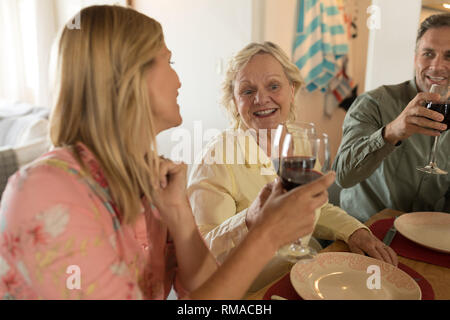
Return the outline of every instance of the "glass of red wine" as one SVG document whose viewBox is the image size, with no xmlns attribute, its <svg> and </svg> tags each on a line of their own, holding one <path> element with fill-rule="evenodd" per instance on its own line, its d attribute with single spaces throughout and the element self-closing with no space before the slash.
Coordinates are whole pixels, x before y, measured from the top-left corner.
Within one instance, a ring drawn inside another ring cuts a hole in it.
<svg viewBox="0 0 450 320">
<path fill-rule="evenodd" d="M 281 155 L 281 150 L 284 139 L 287 133 L 293 133 L 297 134 L 301 133 L 305 135 L 314 135 L 316 132 L 314 123 L 303 122 L 297 121 L 292 121 L 279 124 L 272 138 L 271 157 L 274 168 L 279 176 L 279 166 Z"/>
<path fill-rule="evenodd" d="M 433 84 L 431 87 L 430 92 L 439 94 L 441 98 L 439 102 L 430 102 L 427 104 L 427 108 L 440 113 L 444 115 L 444 119 L 441 123 L 447 124 L 447 130 L 449 129 L 450 123 L 450 104 L 447 97 L 448 91 L 448 84 L 443 85 Z M 431 174 L 442 175 L 448 174 L 448 172 L 439 168 L 436 161 L 436 154 L 439 138 L 439 136 L 435 136 L 433 144 L 429 158 L 429 163 L 424 166 L 417 167 L 417 170 Z"/>
<path fill-rule="evenodd" d="M 281 179 L 283 187 L 288 191 L 300 186 L 307 184 L 317 179 L 330 170 L 330 155 L 328 137 L 326 134 L 309 133 L 302 130 L 291 130 L 291 132 L 286 133 L 283 140 L 279 167 L 278 174 Z M 281 248 L 278 253 L 283 258 L 293 263 L 304 263 L 311 262 L 317 254 L 316 250 L 309 246 L 309 242 L 311 238 L 312 233 L 299 239 L 291 244 Z M 316 223 L 319 216 L 319 209 L 317 209 L 315 223 Z"/>
</svg>

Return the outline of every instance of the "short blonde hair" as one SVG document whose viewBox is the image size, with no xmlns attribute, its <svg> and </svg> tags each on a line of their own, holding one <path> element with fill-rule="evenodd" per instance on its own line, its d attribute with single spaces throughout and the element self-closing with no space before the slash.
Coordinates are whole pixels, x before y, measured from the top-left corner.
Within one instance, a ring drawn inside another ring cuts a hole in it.
<svg viewBox="0 0 450 320">
<path fill-rule="evenodd" d="M 297 66 L 293 63 L 290 60 L 286 53 L 277 45 L 271 42 L 267 41 L 263 43 L 251 43 L 240 51 L 231 59 L 226 75 L 225 79 L 222 85 L 222 97 L 221 101 L 222 105 L 226 110 L 231 119 L 233 125 L 236 127 L 241 119 L 234 101 L 234 83 L 237 75 L 246 65 L 255 54 L 270 54 L 280 63 L 289 81 L 294 87 L 294 97 L 296 97 L 297 93 L 304 83 Z M 290 121 L 295 119 L 295 104 L 292 104 L 290 110 L 289 117 Z"/>
<path fill-rule="evenodd" d="M 51 116 L 50 133 L 53 144 L 58 147 L 72 147 L 79 142 L 84 143 L 93 153 L 100 163 L 109 185 L 112 198 L 122 214 L 124 223 L 134 222 L 141 211 L 141 196 L 144 195 L 150 201 L 154 186 L 157 182 L 159 169 L 155 141 L 156 134 L 148 94 L 146 75 L 154 59 L 164 43 L 162 28 L 158 22 L 132 9 L 118 6 L 91 6 L 80 11 L 80 27 L 76 29 L 64 28 L 59 39 L 58 68 L 58 97 Z"/>
</svg>

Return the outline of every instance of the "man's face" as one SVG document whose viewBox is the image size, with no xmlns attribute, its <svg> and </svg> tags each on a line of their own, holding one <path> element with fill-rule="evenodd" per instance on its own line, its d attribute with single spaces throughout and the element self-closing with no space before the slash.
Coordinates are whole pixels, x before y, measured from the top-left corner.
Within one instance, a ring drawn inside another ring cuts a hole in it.
<svg viewBox="0 0 450 320">
<path fill-rule="evenodd" d="M 416 83 L 419 91 L 426 92 L 430 90 L 432 84 L 449 84 L 450 68 L 450 27 L 440 27 L 427 30 L 418 43 L 415 56 L 415 69 Z"/>
</svg>

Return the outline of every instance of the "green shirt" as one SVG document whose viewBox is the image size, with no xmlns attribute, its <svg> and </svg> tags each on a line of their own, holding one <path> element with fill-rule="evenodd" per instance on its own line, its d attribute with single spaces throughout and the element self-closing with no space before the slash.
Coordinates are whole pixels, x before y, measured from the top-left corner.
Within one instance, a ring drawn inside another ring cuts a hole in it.
<svg viewBox="0 0 450 320">
<path fill-rule="evenodd" d="M 416 170 L 416 166 L 422 166 L 428 163 L 432 143 L 434 138 L 416 133 L 396 147 L 384 141 L 382 131 L 384 127 L 395 119 L 418 93 L 414 79 L 397 85 L 382 86 L 372 91 L 363 94 L 357 98 L 350 108 L 345 118 L 343 126 L 343 138 L 332 168 L 337 172 L 336 183 L 343 188 L 340 197 L 340 206 L 346 211 L 363 222 L 367 221 L 372 215 L 386 208 L 390 208 L 406 212 L 423 211 L 439 211 L 450 212 L 450 175 L 431 175 Z M 437 164 L 442 169 L 450 172 L 450 134 L 448 130 L 440 136 L 437 154 Z"/>
</svg>

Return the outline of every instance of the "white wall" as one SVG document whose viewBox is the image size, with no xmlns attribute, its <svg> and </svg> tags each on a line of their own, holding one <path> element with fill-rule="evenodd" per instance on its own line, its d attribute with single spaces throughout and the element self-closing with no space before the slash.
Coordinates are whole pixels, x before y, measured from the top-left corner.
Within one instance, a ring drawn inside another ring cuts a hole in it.
<svg viewBox="0 0 450 320">
<path fill-rule="evenodd" d="M 95 5 L 100 5 L 105 4 L 112 5 L 116 4 L 121 5 L 126 5 L 126 0 L 65 0 L 51 0 L 54 1 L 54 9 L 56 13 L 56 19 L 58 30 L 65 24 L 79 11 L 83 8 L 88 6 Z"/>
<path fill-rule="evenodd" d="M 185 129 L 187 133 L 184 137 L 194 138 L 194 121 L 200 121 L 204 130 L 196 130 L 195 137 L 201 137 L 205 130 L 213 128 L 221 131 L 230 125 L 228 119 L 219 104 L 221 83 L 226 69 L 229 58 L 252 40 L 252 32 L 258 31 L 253 26 L 253 0 L 228 0 L 224 1 L 198 0 L 138 0 L 134 2 L 137 10 L 157 20 L 162 24 L 165 36 L 166 44 L 173 54 L 174 67 L 180 78 L 182 85 L 178 99 L 183 119 L 183 123 L 178 129 Z M 180 130 L 172 129 L 162 133 L 158 137 L 159 153 L 169 157 L 173 148 L 180 143 L 180 137 L 172 139 L 172 134 Z M 191 140 L 191 154 L 190 159 L 183 158 L 187 163 L 192 163 L 195 155 L 200 152 L 202 145 Z"/>
<path fill-rule="evenodd" d="M 372 4 L 380 8 L 380 29 L 374 29 L 370 30 L 366 76 L 366 91 L 371 90 L 385 84 L 396 84 L 412 78 L 414 74 L 414 60 L 415 40 L 419 24 L 419 20 L 421 8 L 421 0 L 373 0 Z"/>
</svg>

